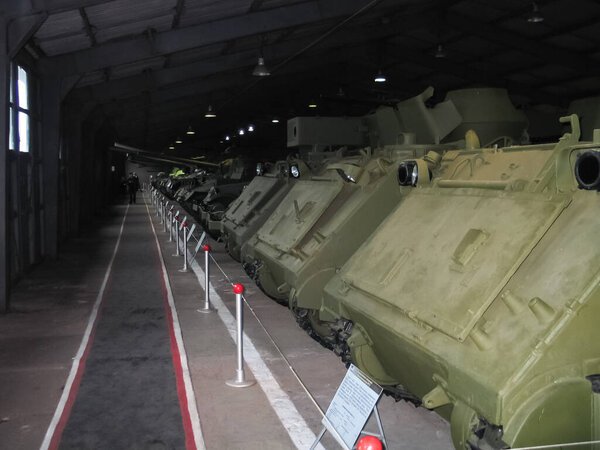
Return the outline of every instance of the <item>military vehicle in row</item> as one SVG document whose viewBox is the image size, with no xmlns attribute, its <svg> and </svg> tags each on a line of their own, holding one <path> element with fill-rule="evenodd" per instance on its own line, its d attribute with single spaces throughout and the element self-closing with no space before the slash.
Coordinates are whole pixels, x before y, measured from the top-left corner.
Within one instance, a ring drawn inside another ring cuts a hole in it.
<svg viewBox="0 0 600 450">
<path fill-rule="evenodd" d="M 596 322 L 600 314 L 600 241 L 594 228 L 600 221 L 600 130 L 586 132 L 584 142 L 576 114 L 560 119 L 570 129 L 556 143 L 518 146 L 525 123 L 501 90 L 476 89 L 453 92 L 436 108 L 426 108 L 430 92 L 392 108 L 385 107 L 362 119 L 356 131 L 364 134 L 363 152 L 325 161 L 309 173 L 297 166 L 300 179 L 266 209 L 277 182 L 257 183 L 225 214 L 227 235 L 239 233 L 232 241 L 249 271 L 268 294 L 289 305 L 303 327 L 347 362 L 351 361 L 393 394 L 432 409 L 449 420 L 455 448 L 494 449 L 600 440 L 600 336 Z M 252 236 L 244 233 L 250 223 L 258 230 Z M 589 123 L 594 113 L 589 111 L 585 120 Z"/>
<path fill-rule="evenodd" d="M 256 176 L 225 213 L 221 222 L 222 238 L 230 255 L 236 260 L 241 261 L 242 249 L 273 212 L 297 181 L 310 179 L 313 173 L 317 172 L 328 162 L 339 160 L 350 154 L 357 154 L 356 149 L 364 145 L 363 121 L 359 118 L 337 117 L 297 117 L 288 121 L 288 136 L 287 147 L 290 154 L 286 159 L 274 162 L 259 162 L 256 167 Z"/>
<path fill-rule="evenodd" d="M 310 175 L 310 170 L 302 160 L 293 158 L 274 163 L 264 162 L 257 163 L 255 176 L 238 198 L 233 201 L 225 212 L 221 221 L 221 238 L 225 244 L 228 253 L 237 261 L 241 261 L 241 248 L 266 220 L 293 186 L 296 180 L 305 178 Z"/>
<path fill-rule="evenodd" d="M 231 202 L 237 198 L 252 178 L 254 168 L 253 161 L 240 157 L 223 160 L 219 165 L 218 171 L 211 177 L 191 191 L 189 196 L 182 201 L 199 220 L 203 227 L 215 237 L 220 233 L 220 222 L 225 211 Z"/>
<path fill-rule="evenodd" d="M 430 109 L 425 105 L 434 92 L 429 88 L 420 95 L 391 107 L 380 107 L 374 115 L 362 121 L 372 121 L 365 129 L 374 131 L 367 138 L 377 143 L 377 148 L 366 147 L 357 155 L 328 162 L 309 178 L 297 182 L 261 227 L 242 249 L 243 266 L 266 294 L 282 303 L 289 304 L 301 325 L 314 336 L 318 337 L 327 345 L 335 348 L 335 340 L 330 340 L 327 335 L 314 330 L 320 323 L 312 319 L 319 305 L 320 293 L 326 283 L 395 206 L 403 199 L 397 187 L 397 163 L 404 159 L 425 157 L 434 162 L 440 158 L 443 151 L 464 147 L 465 141 L 439 143 L 462 123 L 462 116 L 451 101 L 447 100 Z M 524 119 L 513 107 L 509 119 L 520 125 L 520 129 L 507 131 L 519 136 L 527 124 Z M 504 136 L 508 128 L 503 124 L 495 129 L 495 135 Z M 481 90 L 470 90 L 467 94 L 481 96 Z M 390 142 L 402 142 L 391 145 L 380 145 L 386 139 Z M 407 132 L 405 123 L 410 123 L 411 129 L 418 132 Z"/>
<path fill-rule="evenodd" d="M 556 144 L 448 150 L 435 161 L 430 158 L 410 158 L 397 165 L 397 189 L 403 199 L 328 282 L 314 311 L 322 332 L 345 348 L 344 359 L 353 362 L 378 382 L 414 397 L 449 420 L 455 448 L 494 449 L 598 440 L 600 436 L 600 328 L 596 325 L 600 314 L 600 242 L 595 227 L 600 224 L 600 130 L 595 131 L 592 142 L 581 142 L 578 118 L 574 115 L 560 119 L 572 127 Z"/>
</svg>

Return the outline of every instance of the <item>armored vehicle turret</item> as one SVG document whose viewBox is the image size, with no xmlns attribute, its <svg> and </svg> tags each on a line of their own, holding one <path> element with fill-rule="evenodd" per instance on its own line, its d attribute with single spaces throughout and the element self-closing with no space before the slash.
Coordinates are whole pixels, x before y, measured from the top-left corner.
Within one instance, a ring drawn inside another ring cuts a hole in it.
<svg viewBox="0 0 600 450">
<path fill-rule="evenodd" d="M 573 128 L 555 144 L 446 151 L 436 163 L 425 158 L 408 159 L 397 165 L 397 191 L 404 198 L 325 286 L 317 318 L 337 331 L 338 347 L 347 350 L 342 354 L 378 382 L 411 396 L 450 420 L 455 448 L 495 449 L 591 441 L 600 439 L 600 326 L 600 239 L 597 232 L 600 222 L 600 130 L 594 131 L 593 142 L 581 142 L 577 115 L 561 118 Z"/>
</svg>

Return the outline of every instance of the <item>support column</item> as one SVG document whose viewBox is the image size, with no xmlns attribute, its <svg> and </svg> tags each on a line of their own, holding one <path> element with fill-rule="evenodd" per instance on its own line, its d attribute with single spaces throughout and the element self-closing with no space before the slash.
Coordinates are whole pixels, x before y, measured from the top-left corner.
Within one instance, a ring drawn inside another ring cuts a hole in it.
<svg viewBox="0 0 600 450">
<path fill-rule="evenodd" d="M 89 223 L 93 218 L 96 212 L 95 208 L 95 204 L 98 186 L 95 186 L 96 172 L 96 167 L 95 156 L 97 135 L 105 119 L 100 110 L 96 108 L 89 115 L 84 122 L 82 133 L 81 163 L 81 172 L 86 175 L 81 181 L 79 198 L 80 222 L 82 224 Z"/>
<path fill-rule="evenodd" d="M 67 155 L 66 162 L 62 162 L 68 172 L 68 184 L 66 187 L 65 211 L 62 213 L 66 215 L 65 220 L 66 231 L 64 229 L 64 235 L 76 235 L 79 231 L 79 217 L 80 213 L 79 200 L 81 193 L 81 166 L 82 136 L 83 116 L 72 106 L 65 106 L 63 130 Z"/>
<path fill-rule="evenodd" d="M 0 313 L 6 313 L 9 307 L 9 274 L 8 265 L 9 261 L 8 256 L 8 225 L 7 202 L 8 193 L 7 176 L 7 158 L 9 134 L 8 121 L 8 100 L 9 74 L 10 60 L 8 54 L 7 31 L 5 19 L 0 17 L 0 143 L 0 236 Z"/>
<path fill-rule="evenodd" d="M 0 281 L 0 314 L 9 311 L 10 271 L 10 247 L 9 218 L 11 211 L 7 210 L 10 187 L 8 183 L 8 167 L 7 163 L 9 142 L 9 116 L 8 109 L 9 105 L 10 65 L 11 59 L 15 57 L 25 44 L 42 24 L 47 17 L 45 13 L 33 14 L 24 11 L 22 16 L 17 15 L 9 21 L 5 16 L 0 16 Z"/>
<path fill-rule="evenodd" d="M 42 154 L 44 181 L 45 255 L 51 258 L 58 258 L 58 225 L 59 221 L 58 212 L 59 176 L 60 117 L 61 87 L 60 79 L 48 77 L 42 79 L 41 87 L 42 91 Z"/>
</svg>

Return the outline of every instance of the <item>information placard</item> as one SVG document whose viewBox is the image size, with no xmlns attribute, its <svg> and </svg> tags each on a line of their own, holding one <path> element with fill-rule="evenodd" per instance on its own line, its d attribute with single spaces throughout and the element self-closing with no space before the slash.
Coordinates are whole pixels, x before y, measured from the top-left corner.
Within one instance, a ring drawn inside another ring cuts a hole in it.
<svg viewBox="0 0 600 450">
<path fill-rule="evenodd" d="M 189 234 L 188 232 L 187 240 L 189 241 L 191 237 L 192 237 L 194 232 L 196 228 L 196 224 L 194 223 L 190 229 Z"/>
<path fill-rule="evenodd" d="M 179 231 L 182 231 L 183 229 L 183 225 L 187 220 L 187 216 L 184 216 L 184 217 L 179 226 Z"/>
<path fill-rule="evenodd" d="M 370 379 L 355 366 L 351 364 L 328 409 L 322 423 L 333 435 L 339 442 L 338 435 L 346 447 L 352 448 L 359 436 L 377 403 L 382 392 L 382 388 Z"/>
<path fill-rule="evenodd" d="M 197 254 L 202 245 L 206 235 L 206 232 L 203 232 L 200 237 L 194 251 L 194 255 L 193 258 Z"/>
</svg>

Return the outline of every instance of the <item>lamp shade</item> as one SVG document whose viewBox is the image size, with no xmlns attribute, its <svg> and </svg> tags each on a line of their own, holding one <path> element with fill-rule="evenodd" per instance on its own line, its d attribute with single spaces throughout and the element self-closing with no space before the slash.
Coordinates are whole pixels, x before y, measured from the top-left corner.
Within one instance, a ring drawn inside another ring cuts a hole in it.
<svg viewBox="0 0 600 450">
<path fill-rule="evenodd" d="M 266 66 L 264 60 L 262 56 L 258 58 L 258 62 L 254 69 L 252 73 L 255 76 L 263 77 L 264 76 L 269 76 L 270 72 Z"/>
</svg>

